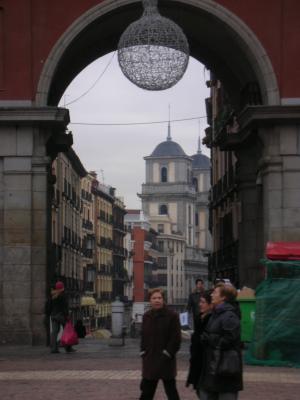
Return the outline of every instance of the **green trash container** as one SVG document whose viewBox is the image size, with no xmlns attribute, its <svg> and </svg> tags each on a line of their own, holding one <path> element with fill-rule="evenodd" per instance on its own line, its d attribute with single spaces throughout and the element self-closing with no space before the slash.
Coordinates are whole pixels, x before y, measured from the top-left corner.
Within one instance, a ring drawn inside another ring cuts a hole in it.
<svg viewBox="0 0 300 400">
<path fill-rule="evenodd" d="M 241 315 L 241 341 L 244 342 L 251 342 L 252 338 L 255 320 L 256 299 L 254 298 L 239 298 L 237 299 L 240 305 Z"/>
</svg>

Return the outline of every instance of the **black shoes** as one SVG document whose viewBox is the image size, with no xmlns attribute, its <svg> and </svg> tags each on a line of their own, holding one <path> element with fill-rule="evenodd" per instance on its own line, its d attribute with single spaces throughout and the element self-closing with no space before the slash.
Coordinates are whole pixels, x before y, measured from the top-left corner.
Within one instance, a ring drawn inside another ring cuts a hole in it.
<svg viewBox="0 0 300 400">
<path fill-rule="evenodd" d="M 75 352 L 77 351 L 75 349 L 71 347 L 72 348 L 67 348 L 64 350 L 68 353 Z"/>
</svg>

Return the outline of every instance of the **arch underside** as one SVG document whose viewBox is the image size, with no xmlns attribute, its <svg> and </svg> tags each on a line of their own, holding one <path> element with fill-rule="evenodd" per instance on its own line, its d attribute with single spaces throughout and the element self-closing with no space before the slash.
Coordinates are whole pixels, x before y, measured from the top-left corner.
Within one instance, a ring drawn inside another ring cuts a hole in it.
<svg viewBox="0 0 300 400">
<path fill-rule="evenodd" d="M 263 104 L 270 104 L 266 87 L 264 88 L 263 73 L 258 76 L 256 63 L 249 56 L 250 52 L 238 33 L 223 21 L 207 11 L 188 4 L 171 1 L 161 1 L 159 6 L 161 14 L 175 21 L 183 30 L 188 38 L 191 56 L 203 63 L 222 83 L 229 96 L 230 101 L 235 108 L 241 108 L 241 93 L 247 84 L 257 82 L 260 88 Z M 74 36 L 57 60 L 52 61 L 56 63 L 44 97 L 47 105 L 57 105 L 66 88 L 70 83 L 85 67 L 98 58 L 116 49 L 120 36 L 129 24 L 140 17 L 142 12 L 141 2 L 127 4 L 109 11 L 85 26 Z"/>
</svg>

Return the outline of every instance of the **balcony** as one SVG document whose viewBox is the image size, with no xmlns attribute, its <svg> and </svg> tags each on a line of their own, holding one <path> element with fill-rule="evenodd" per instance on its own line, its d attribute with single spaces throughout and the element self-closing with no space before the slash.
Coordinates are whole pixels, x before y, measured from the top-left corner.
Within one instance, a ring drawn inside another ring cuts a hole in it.
<svg viewBox="0 0 300 400">
<path fill-rule="evenodd" d="M 217 206 L 228 197 L 231 193 L 237 189 L 236 176 L 237 175 L 236 170 L 236 165 L 232 166 L 231 166 L 229 170 L 225 173 L 223 177 L 219 179 L 217 183 L 211 188 L 210 193 L 210 203 L 213 208 Z"/>
<path fill-rule="evenodd" d="M 111 273 L 111 266 L 109 265 L 104 264 L 100 264 L 100 267 L 98 273 L 101 275 L 110 275 Z"/>
<path fill-rule="evenodd" d="M 128 253 L 127 249 L 126 249 L 122 247 L 114 246 L 113 251 L 113 255 L 115 256 L 119 256 L 125 258 L 127 257 Z"/>
<path fill-rule="evenodd" d="M 82 228 L 92 231 L 93 229 L 93 223 L 91 221 L 83 219 L 82 222 Z"/>
<path fill-rule="evenodd" d="M 120 223 L 114 223 L 113 226 L 114 230 L 117 230 L 121 232 L 122 233 L 126 233 L 126 226 L 124 224 Z"/>
</svg>

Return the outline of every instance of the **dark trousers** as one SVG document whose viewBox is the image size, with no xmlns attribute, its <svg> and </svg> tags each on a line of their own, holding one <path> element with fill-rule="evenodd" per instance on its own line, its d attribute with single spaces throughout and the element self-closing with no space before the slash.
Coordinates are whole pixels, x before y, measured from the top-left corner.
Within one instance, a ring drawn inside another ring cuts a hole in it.
<svg viewBox="0 0 300 400">
<path fill-rule="evenodd" d="M 140 388 L 142 393 L 141 392 L 140 400 L 152 400 L 154 397 L 158 382 L 158 380 L 148 380 L 143 378 L 141 382 Z M 168 380 L 163 380 L 164 389 L 167 396 L 168 400 L 180 400 L 178 392 L 177 393 L 176 383 L 175 379 L 172 379 Z"/>
<path fill-rule="evenodd" d="M 208 392 L 200 388 L 197 393 L 200 399 L 201 400 L 237 400 L 238 398 L 238 392 L 226 392 L 220 393 L 212 392 Z"/>
</svg>

